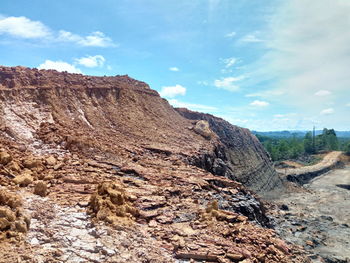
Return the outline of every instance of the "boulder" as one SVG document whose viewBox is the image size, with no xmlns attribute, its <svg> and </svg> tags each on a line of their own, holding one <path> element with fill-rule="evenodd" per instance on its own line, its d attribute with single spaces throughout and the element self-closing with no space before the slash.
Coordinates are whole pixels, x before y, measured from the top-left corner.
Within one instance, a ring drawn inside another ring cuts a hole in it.
<svg viewBox="0 0 350 263">
<path fill-rule="evenodd" d="M 36 183 L 34 190 L 34 194 L 36 194 L 40 196 L 45 197 L 47 194 L 47 188 L 48 188 L 46 183 L 42 181 L 40 181 Z"/>
<path fill-rule="evenodd" d="M 209 123 L 208 122 L 204 120 L 201 120 L 197 122 L 194 128 L 194 131 L 199 134 L 203 136 L 204 138 L 209 139 L 212 137 L 213 133 L 210 129 L 209 127 Z"/>
<path fill-rule="evenodd" d="M 16 217 L 13 211 L 10 209 L 6 207 L 0 207 L 0 218 L 5 218 L 9 221 L 14 221 Z"/>
<path fill-rule="evenodd" d="M 14 183 L 18 184 L 20 186 L 27 186 L 33 182 L 33 177 L 30 175 L 26 173 L 22 174 L 17 176 L 13 179 Z"/>
<path fill-rule="evenodd" d="M 15 224 L 16 230 L 19 232 L 26 233 L 28 229 L 27 230 L 27 226 L 26 222 L 25 222 L 21 220 L 20 221 L 16 221 Z"/>
<path fill-rule="evenodd" d="M 6 151 L 2 149 L 1 151 L 0 149 L 0 164 L 5 165 L 6 165 L 12 161 L 12 156 Z"/>
<path fill-rule="evenodd" d="M 42 165 L 42 161 L 40 160 L 35 159 L 31 158 L 27 159 L 23 161 L 23 165 L 24 167 L 29 169 L 40 168 Z"/>
<path fill-rule="evenodd" d="M 19 173 L 21 170 L 21 168 L 17 162 L 13 161 L 11 161 L 7 166 L 7 168 L 14 172 Z"/>
<path fill-rule="evenodd" d="M 5 218 L 0 218 L 0 231 L 2 231 L 8 229 L 11 225 L 11 223 Z"/>
<path fill-rule="evenodd" d="M 56 158 L 53 156 L 49 156 L 51 157 L 46 158 L 46 160 L 45 160 L 47 165 L 50 166 L 55 166 L 57 162 Z"/>
</svg>

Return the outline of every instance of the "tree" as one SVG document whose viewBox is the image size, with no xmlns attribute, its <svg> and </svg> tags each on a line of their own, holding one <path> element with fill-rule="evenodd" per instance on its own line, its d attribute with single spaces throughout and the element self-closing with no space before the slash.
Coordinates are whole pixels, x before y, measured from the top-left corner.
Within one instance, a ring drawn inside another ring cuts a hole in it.
<svg viewBox="0 0 350 263">
<path fill-rule="evenodd" d="M 304 144 L 304 148 L 305 152 L 310 154 L 313 153 L 314 153 L 313 141 L 312 137 L 312 133 L 311 132 L 307 132 L 309 133 L 306 133 L 303 144 Z"/>
<path fill-rule="evenodd" d="M 350 155 L 350 142 L 346 145 L 345 150 L 346 154 Z"/>
</svg>

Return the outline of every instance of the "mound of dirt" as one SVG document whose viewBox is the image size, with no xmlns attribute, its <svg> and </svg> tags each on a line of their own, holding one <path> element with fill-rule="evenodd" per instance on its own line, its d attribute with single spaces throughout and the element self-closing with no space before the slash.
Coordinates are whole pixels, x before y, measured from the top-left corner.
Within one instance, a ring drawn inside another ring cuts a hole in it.
<svg viewBox="0 0 350 263">
<path fill-rule="evenodd" d="M 8 238 L 16 237 L 23 233 L 25 233 L 28 231 L 30 224 L 30 216 L 26 215 L 21 207 L 22 205 L 22 201 L 20 197 L 5 190 L 1 189 L 0 192 L 0 240 Z"/>
<path fill-rule="evenodd" d="M 135 220 L 136 217 L 139 216 L 139 211 L 133 206 L 132 201 L 135 201 L 136 197 L 131 195 L 128 195 L 125 191 L 126 187 L 122 183 L 110 182 L 104 182 L 99 184 L 97 188 L 97 193 L 92 194 L 90 201 L 90 213 L 99 220 L 105 221 L 113 225 L 118 225 L 124 223 L 130 223 Z"/>
</svg>

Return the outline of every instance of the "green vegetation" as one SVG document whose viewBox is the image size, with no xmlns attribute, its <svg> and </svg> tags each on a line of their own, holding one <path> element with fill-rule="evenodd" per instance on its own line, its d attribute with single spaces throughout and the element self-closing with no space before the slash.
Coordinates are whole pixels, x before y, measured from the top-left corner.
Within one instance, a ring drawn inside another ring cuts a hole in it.
<svg viewBox="0 0 350 263">
<path fill-rule="evenodd" d="M 324 128 L 322 133 L 316 136 L 313 136 L 312 132 L 306 133 L 304 137 L 298 136 L 300 134 L 291 134 L 291 137 L 271 137 L 259 134 L 256 134 L 257 137 L 264 146 L 265 148 L 270 154 L 273 161 L 277 161 L 291 159 L 297 159 L 305 155 L 309 155 L 319 153 L 337 150 L 341 150 L 350 154 L 350 138 L 338 138 L 334 129 L 330 129 Z"/>
</svg>

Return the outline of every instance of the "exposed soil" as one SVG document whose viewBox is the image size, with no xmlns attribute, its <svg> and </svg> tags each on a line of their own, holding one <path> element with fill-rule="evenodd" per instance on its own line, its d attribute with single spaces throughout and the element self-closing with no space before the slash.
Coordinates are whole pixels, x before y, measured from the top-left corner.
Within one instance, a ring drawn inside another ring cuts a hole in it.
<svg viewBox="0 0 350 263">
<path fill-rule="evenodd" d="M 25 234 L 10 236 L 5 234 L 0 242 L 0 262 L 200 262 L 207 261 L 223 263 L 236 262 L 248 263 L 269 262 L 308 262 L 302 249 L 279 238 L 275 231 L 269 228 L 271 221 L 266 214 L 266 208 L 256 195 L 243 185 L 267 192 L 279 185 L 280 179 L 275 172 L 267 154 L 259 142 L 248 130 L 239 128 L 212 116 L 203 115 L 201 120 L 183 117 L 145 83 L 131 79 L 127 76 L 105 77 L 94 77 L 19 67 L 13 68 L 0 67 L 0 144 L 1 152 L 0 179 L 1 189 L 22 198 L 21 208 L 31 217 L 30 227 Z M 3 232 L 16 229 L 7 225 Z M 6 209 L 16 209 L 4 203 Z M 20 212 L 17 220 L 22 221 Z"/>
<path fill-rule="evenodd" d="M 344 263 L 350 262 L 350 192 L 349 188 L 350 180 L 350 166 L 348 165 L 343 169 L 337 169 L 315 178 L 308 184 L 304 185 L 306 191 L 300 191 L 282 195 L 277 199 L 280 205 L 285 210 L 277 210 L 277 218 L 276 228 L 277 232 L 287 240 L 302 246 L 308 251 L 313 262 Z"/>
</svg>

